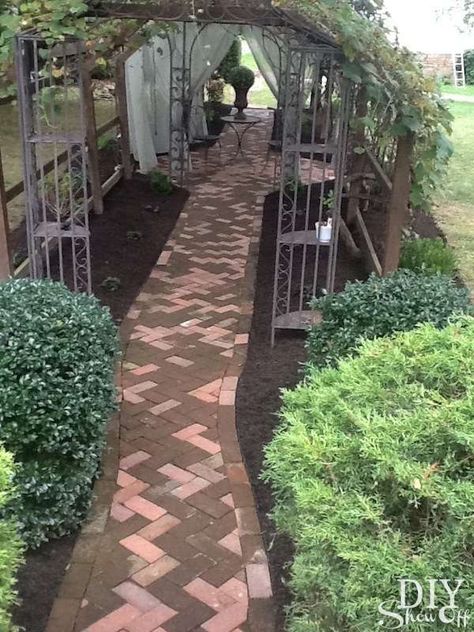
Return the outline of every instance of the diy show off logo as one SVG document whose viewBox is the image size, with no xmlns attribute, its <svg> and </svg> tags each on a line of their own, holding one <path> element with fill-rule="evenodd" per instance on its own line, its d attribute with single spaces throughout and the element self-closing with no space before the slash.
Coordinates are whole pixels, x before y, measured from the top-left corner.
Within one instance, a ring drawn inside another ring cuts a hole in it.
<svg viewBox="0 0 474 632">
<path fill-rule="evenodd" d="M 377 611 L 381 617 L 377 624 L 385 630 L 408 629 L 425 624 L 428 631 L 430 625 L 436 625 L 443 624 L 449 627 L 461 629 L 472 629 L 470 625 L 471 617 L 471 612 L 458 607 L 456 602 L 461 590 L 466 588 L 464 580 L 430 579 L 426 581 L 424 585 L 419 581 L 411 579 L 399 579 L 400 589 L 400 600 L 394 609 L 393 601 L 381 603 Z"/>
</svg>

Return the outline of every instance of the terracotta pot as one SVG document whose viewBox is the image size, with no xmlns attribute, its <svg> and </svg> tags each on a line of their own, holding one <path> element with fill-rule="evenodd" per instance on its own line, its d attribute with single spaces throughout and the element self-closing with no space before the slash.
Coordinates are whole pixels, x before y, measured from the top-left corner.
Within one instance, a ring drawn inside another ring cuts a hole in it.
<svg viewBox="0 0 474 632">
<path fill-rule="evenodd" d="M 236 118 L 242 119 L 246 118 L 244 111 L 248 106 L 248 93 L 250 88 L 234 88 L 235 92 L 235 102 L 234 104 L 238 111 Z"/>
</svg>

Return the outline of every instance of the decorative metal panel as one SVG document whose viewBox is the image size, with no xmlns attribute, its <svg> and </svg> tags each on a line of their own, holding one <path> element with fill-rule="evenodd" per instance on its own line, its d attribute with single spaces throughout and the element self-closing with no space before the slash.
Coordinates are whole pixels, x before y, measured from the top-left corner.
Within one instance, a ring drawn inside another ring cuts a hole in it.
<svg viewBox="0 0 474 632">
<path fill-rule="evenodd" d="M 86 133 L 83 80 L 85 50 L 83 42 L 70 39 L 50 47 L 35 33 L 17 35 L 16 52 L 18 90 L 25 184 L 25 206 L 30 274 L 34 278 L 54 278 L 67 283 L 76 291 L 91 291 Z M 72 269 L 72 275 L 66 279 L 65 268 Z"/>
<path fill-rule="evenodd" d="M 277 329 L 305 329 L 314 322 L 315 314 L 309 307 L 312 298 L 333 292 L 337 259 L 347 143 L 348 124 L 352 100 L 350 84 L 342 78 L 336 51 L 329 48 L 306 45 L 291 47 L 288 53 L 285 92 L 283 99 L 282 163 L 279 205 L 279 220 L 276 254 L 272 330 L 272 343 Z"/>
</svg>

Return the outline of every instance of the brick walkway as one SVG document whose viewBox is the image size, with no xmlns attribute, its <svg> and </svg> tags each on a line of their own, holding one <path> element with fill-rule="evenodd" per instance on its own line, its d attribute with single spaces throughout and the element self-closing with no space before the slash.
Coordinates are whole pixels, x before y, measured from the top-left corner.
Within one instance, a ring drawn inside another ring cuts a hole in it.
<svg viewBox="0 0 474 632">
<path fill-rule="evenodd" d="M 268 629 L 264 617 L 271 609 L 271 586 L 251 489 L 236 439 L 234 401 L 238 378 L 245 358 L 251 315 L 252 264 L 257 250 L 262 207 L 256 200 L 272 186 L 273 160 L 266 164 L 266 139 L 270 131 L 268 113 L 261 112 L 265 122 L 249 132 L 246 142 L 251 158 L 227 163 L 235 150 L 235 138 L 227 131 L 221 157 L 218 148 L 211 148 L 205 176 L 200 168 L 193 172 L 190 184 L 191 196 L 168 243 L 122 328 L 128 339 L 122 370 L 123 399 L 119 417 L 120 463 L 117 477 L 113 428 L 104 476 L 97 486 L 97 499 L 91 519 L 84 527 L 49 622 L 48 632 L 224 632 Z M 114 501 L 110 510 L 110 492 Z"/>
</svg>

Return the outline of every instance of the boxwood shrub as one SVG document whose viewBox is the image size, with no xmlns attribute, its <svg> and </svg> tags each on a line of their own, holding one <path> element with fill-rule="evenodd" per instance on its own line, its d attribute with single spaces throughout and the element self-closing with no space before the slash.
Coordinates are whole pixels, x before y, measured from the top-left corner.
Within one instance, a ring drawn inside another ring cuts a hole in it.
<svg viewBox="0 0 474 632">
<path fill-rule="evenodd" d="M 402 247 L 400 264 L 400 268 L 407 269 L 417 272 L 430 275 L 435 274 L 443 274 L 449 276 L 454 276 L 457 268 L 456 258 L 453 249 L 441 239 L 408 239 L 403 242 Z"/>
<path fill-rule="evenodd" d="M 12 521 L 0 520 L 0 632 L 9 632 L 11 629 L 11 619 L 9 613 L 10 609 L 14 602 L 15 598 L 14 588 L 15 580 L 15 573 L 20 561 L 21 549 L 20 542 L 14 530 Z M 13 459 L 0 445 L 0 508 L 4 507 L 10 496 L 13 476 Z"/>
<path fill-rule="evenodd" d="M 364 343 L 358 355 L 340 362 L 337 368 L 312 369 L 299 387 L 284 394 L 281 426 L 266 452 L 266 478 L 272 484 L 276 500 L 274 515 L 278 529 L 291 535 L 296 549 L 290 583 L 294 598 L 288 628 L 290 632 L 365 632 L 378 629 L 396 629 L 396 620 L 385 618 L 385 628 L 380 626 L 379 604 L 386 603 L 392 611 L 400 601 L 399 579 L 417 579 L 428 591 L 427 578 L 463 579 L 466 583 L 455 599 L 460 610 L 474 610 L 474 567 L 472 563 L 474 522 L 474 319 L 466 316 L 441 331 L 431 324 L 420 325 L 416 330 Z M 432 624 L 414 623 L 408 627 L 412 631 L 445 630 L 447 625 L 437 620 Z"/>
<path fill-rule="evenodd" d="M 0 440 L 13 455 L 18 465 L 15 481 L 17 493 L 9 505 L 9 511 L 16 516 L 22 537 L 33 548 L 48 539 L 73 531 L 86 514 L 90 501 L 92 481 L 96 475 L 104 443 L 105 425 L 114 407 L 115 395 L 114 377 L 117 348 L 117 333 L 109 312 L 95 298 L 82 294 L 73 294 L 63 285 L 47 281 L 14 280 L 0 285 Z"/>
<path fill-rule="evenodd" d="M 453 314 L 469 312 L 471 308 L 468 290 L 456 286 L 453 280 L 445 276 L 428 276 L 405 270 L 401 270 L 383 279 L 373 274 L 366 282 L 347 283 L 344 292 L 312 301 L 312 308 L 321 310 L 323 317 L 322 324 L 311 329 L 308 338 L 309 361 L 317 365 L 334 364 L 339 358 L 349 354 L 356 348 L 361 337 L 370 339 L 412 329 L 421 322 L 430 322 L 439 327 L 444 327 Z"/>
</svg>

